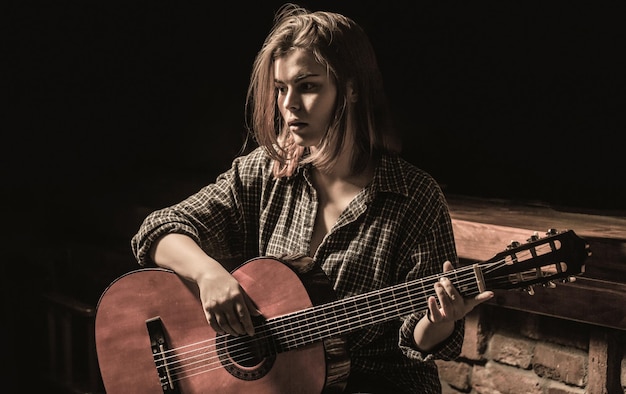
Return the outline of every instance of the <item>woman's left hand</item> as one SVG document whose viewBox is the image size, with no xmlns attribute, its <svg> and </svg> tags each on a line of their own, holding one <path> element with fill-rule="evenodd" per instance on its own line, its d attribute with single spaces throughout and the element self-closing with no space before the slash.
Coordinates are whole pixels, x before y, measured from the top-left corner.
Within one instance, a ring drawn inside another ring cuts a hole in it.
<svg viewBox="0 0 626 394">
<path fill-rule="evenodd" d="M 485 291 L 471 298 L 463 298 L 448 278 L 444 276 L 434 285 L 437 297 L 431 296 L 428 300 L 428 304 L 430 316 L 429 320 L 434 323 L 449 322 L 453 322 L 463 318 L 475 307 L 479 304 L 493 297 L 494 293 L 491 291 Z M 444 273 L 454 270 L 453 265 L 447 260 L 443 266 Z"/>
</svg>

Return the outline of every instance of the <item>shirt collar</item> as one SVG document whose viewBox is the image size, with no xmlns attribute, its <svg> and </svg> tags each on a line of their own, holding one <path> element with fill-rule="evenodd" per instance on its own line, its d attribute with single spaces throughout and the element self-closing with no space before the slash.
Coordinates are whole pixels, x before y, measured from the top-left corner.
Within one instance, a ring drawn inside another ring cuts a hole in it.
<svg viewBox="0 0 626 394">
<path fill-rule="evenodd" d="M 405 178 L 401 175 L 405 173 L 402 169 L 402 159 L 398 156 L 385 155 L 383 154 L 375 171 L 374 178 L 372 182 L 373 190 L 380 192 L 386 192 L 395 193 L 407 197 L 409 194 L 409 189 Z M 310 177 L 311 163 L 304 165 L 299 163 L 292 177 L 303 176 L 310 184 Z"/>
<path fill-rule="evenodd" d="M 398 156 L 382 155 L 374 175 L 373 185 L 380 192 L 387 192 L 399 194 L 403 196 L 408 196 L 408 186 L 406 180 L 403 176 L 404 172 L 402 169 L 402 159 Z"/>
</svg>

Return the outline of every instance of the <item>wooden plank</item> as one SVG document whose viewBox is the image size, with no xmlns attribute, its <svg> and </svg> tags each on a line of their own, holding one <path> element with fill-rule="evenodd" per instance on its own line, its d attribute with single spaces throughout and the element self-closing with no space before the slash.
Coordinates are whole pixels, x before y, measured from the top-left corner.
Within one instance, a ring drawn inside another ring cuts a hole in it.
<svg viewBox="0 0 626 394">
<path fill-rule="evenodd" d="M 578 235 L 587 237 L 596 238 L 618 240 L 626 243 L 626 212 L 613 213 L 615 212 L 560 210 L 543 204 L 526 204 L 514 203 L 507 200 L 479 199 L 456 196 L 447 196 L 452 218 L 479 223 L 494 224 L 502 226 L 523 229 L 531 229 L 543 232 L 550 228 L 554 228 L 560 230 L 573 229 Z"/>
<path fill-rule="evenodd" d="M 589 346 L 589 353 L 588 382 L 585 390 L 590 393 L 607 394 L 622 392 L 623 390 L 620 380 L 620 366 L 624 351 L 623 346 L 620 346 L 619 334 L 615 331 L 602 328 L 596 328 L 591 331 Z"/>
<path fill-rule="evenodd" d="M 534 232 L 543 237 L 548 229 L 566 230 L 570 229 L 590 243 L 592 255 L 586 262 L 586 271 L 574 283 L 558 284 L 556 289 L 536 288 L 534 297 L 522 291 L 496 291 L 497 296 L 489 302 L 494 305 L 578 321 L 601 326 L 626 330 L 626 220 L 626 216 L 603 215 L 596 213 L 562 212 L 546 206 L 515 205 L 509 202 L 456 198 L 448 198 L 450 207 L 458 254 L 463 263 L 487 260 L 506 248 L 511 241 L 526 242 Z"/>
<path fill-rule="evenodd" d="M 517 228 L 491 224 L 481 223 L 464 220 L 453 219 L 452 221 L 458 256 L 465 259 L 482 261 L 489 259 L 499 252 L 504 250 L 511 241 L 518 241 L 524 243 L 536 231 L 529 228 Z"/>
<path fill-rule="evenodd" d="M 496 296 L 487 303 L 493 305 L 591 324 L 617 329 L 626 330 L 626 315 L 624 311 L 626 303 L 626 285 L 600 281 L 584 278 L 579 278 L 573 283 L 558 283 L 555 289 L 539 286 L 534 287 L 534 296 L 524 291 L 510 290 L 495 290 Z"/>
</svg>

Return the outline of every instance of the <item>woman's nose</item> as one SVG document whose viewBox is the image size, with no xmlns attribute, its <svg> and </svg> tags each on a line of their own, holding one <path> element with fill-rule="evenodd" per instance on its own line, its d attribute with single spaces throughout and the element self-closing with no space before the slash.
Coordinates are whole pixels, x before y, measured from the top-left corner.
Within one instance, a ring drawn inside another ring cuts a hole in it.
<svg viewBox="0 0 626 394">
<path fill-rule="evenodd" d="M 290 90 L 286 95 L 284 104 L 285 108 L 292 111 L 296 110 L 300 108 L 300 98 L 298 94 L 292 90 Z"/>
</svg>

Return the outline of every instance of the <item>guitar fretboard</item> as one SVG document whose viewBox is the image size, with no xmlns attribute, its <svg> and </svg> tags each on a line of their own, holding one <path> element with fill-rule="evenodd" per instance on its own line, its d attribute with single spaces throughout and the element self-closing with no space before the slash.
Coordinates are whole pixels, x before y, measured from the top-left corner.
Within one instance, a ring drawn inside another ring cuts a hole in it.
<svg viewBox="0 0 626 394">
<path fill-rule="evenodd" d="M 270 343 L 266 345 L 274 352 L 278 353 L 291 350 L 335 336 L 344 335 L 362 328 L 392 320 L 427 308 L 428 297 L 435 295 L 433 284 L 439 280 L 438 276 L 415 280 L 359 295 L 346 298 L 267 320 L 256 329 L 259 336 L 265 338 L 271 338 Z M 467 296 L 478 294 L 478 290 L 473 271 L 469 266 L 446 274 L 453 282 L 462 295 Z"/>
</svg>

